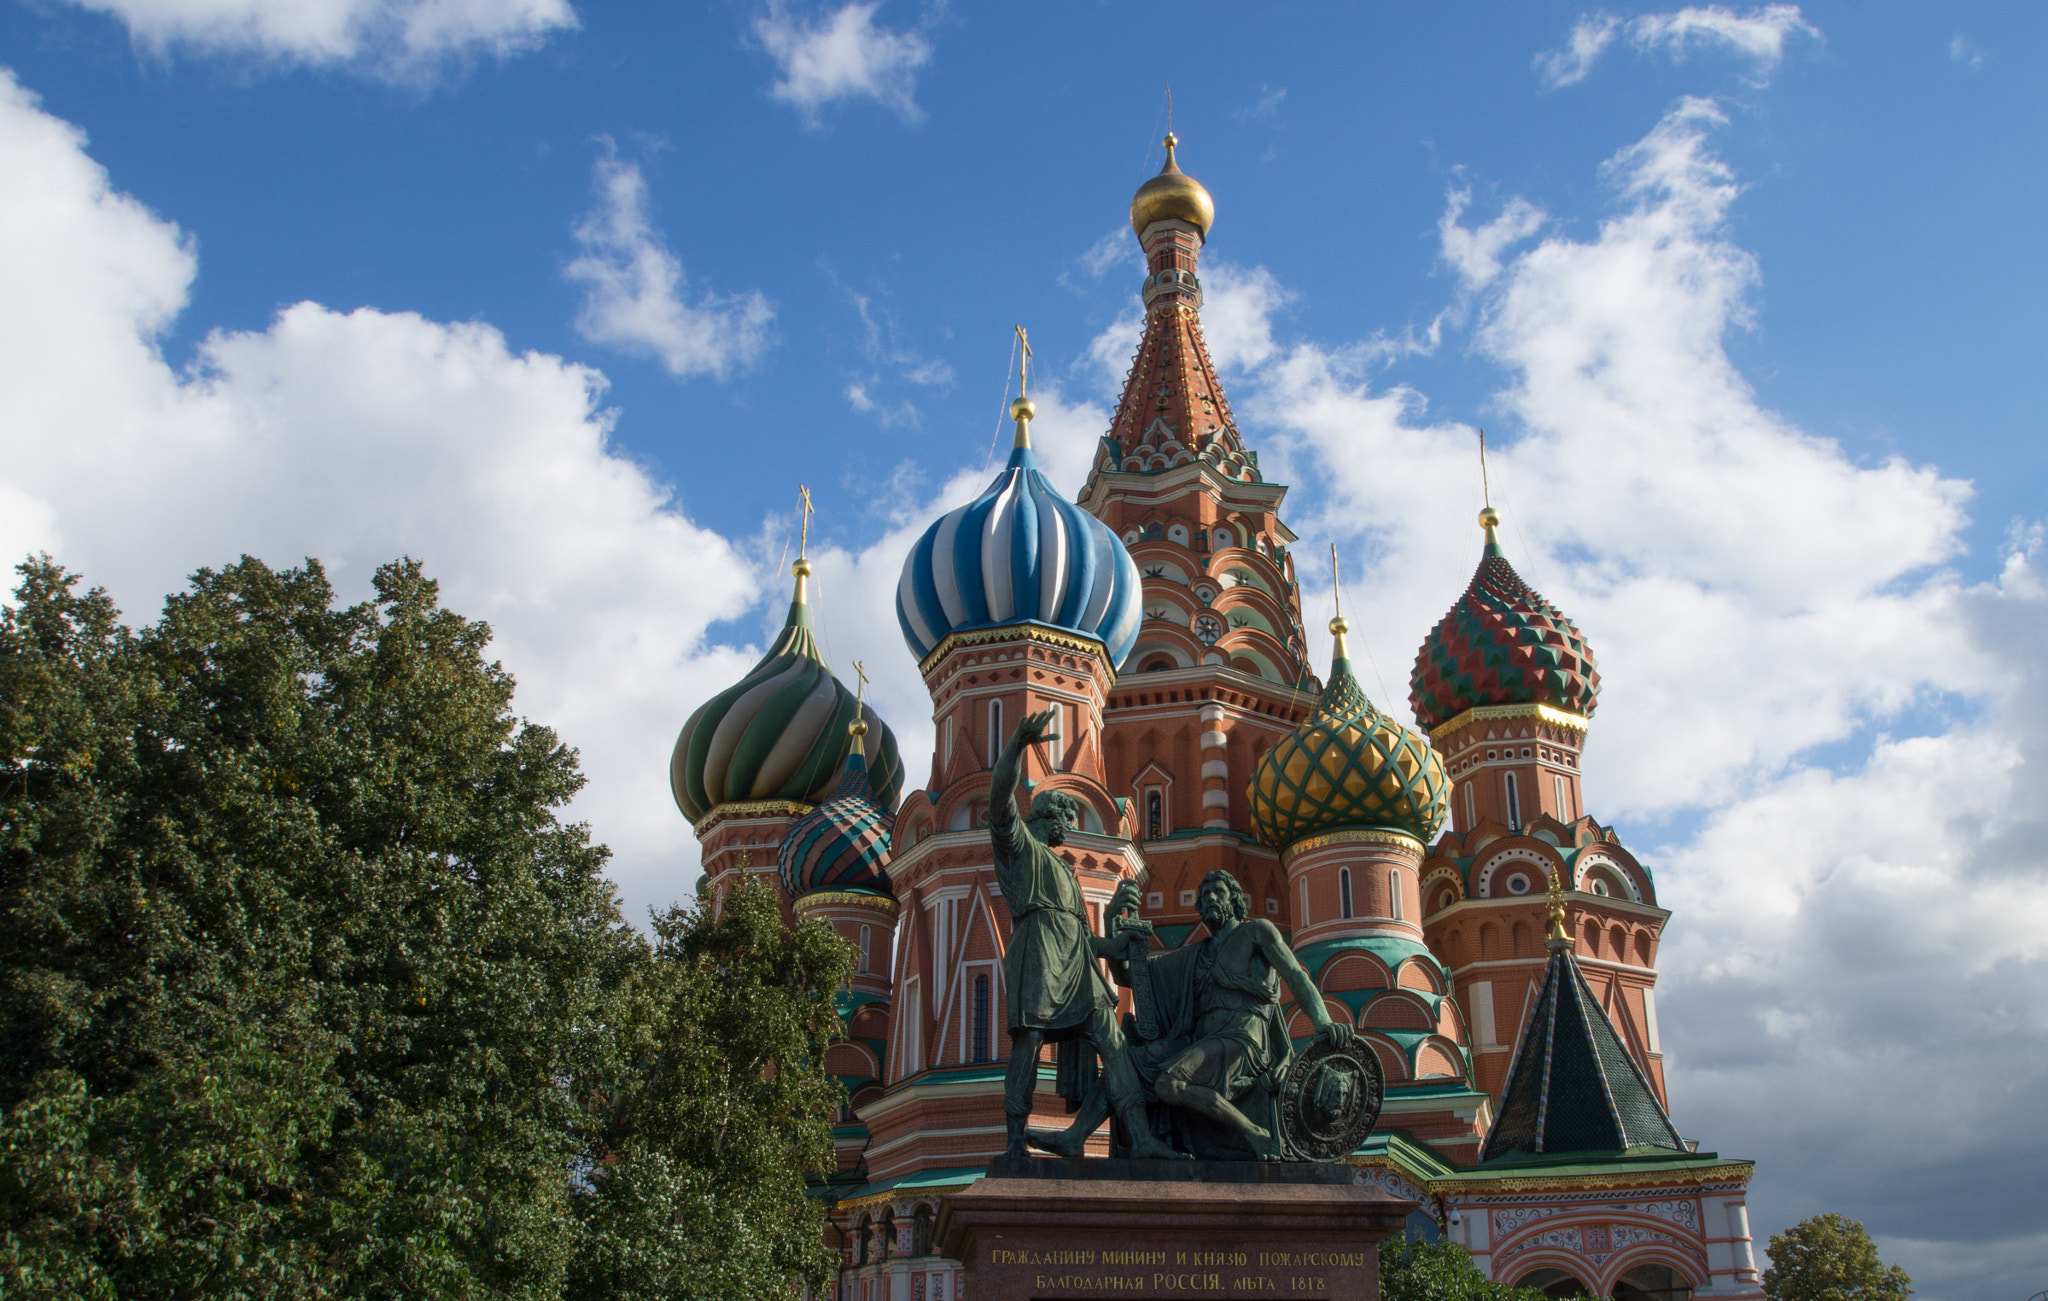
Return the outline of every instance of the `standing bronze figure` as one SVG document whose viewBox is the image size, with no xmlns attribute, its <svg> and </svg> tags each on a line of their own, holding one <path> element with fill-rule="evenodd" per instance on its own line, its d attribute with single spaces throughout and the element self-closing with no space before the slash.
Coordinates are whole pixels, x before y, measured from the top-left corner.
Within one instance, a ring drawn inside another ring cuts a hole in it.
<svg viewBox="0 0 2048 1301">
<path fill-rule="evenodd" d="M 1116 1014 L 1117 998 L 1096 961 L 1113 946 L 1093 932 L 1073 869 L 1052 852 L 1079 823 L 1080 804 L 1073 796 L 1047 791 L 1033 799 L 1028 818 L 1021 817 L 1014 797 L 1025 749 L 1054 737 L 1050 710 L 1025 716 L 994 765 L 990 823 L 997 880 L 1011 914 L 1012 928 L 1003 967 L 1011 1044 L 1004 1099 L 1009 1157 L 1024 1157 L 1041 1046 L 1053 1041 L 1068 1058 L 1090 1048 L 1100 1057 L 1104 1073 L 1083 1109 L 1095 1117 L 1086 1130 L 1046 1137 L 1040 1145 L 1072 1155 L 1101 1122 L 1103 1094 L 1131 1132 L 1135 1157 L 1173 1157 L 1181 1155 L 1154 1137 L 1146 1121 L 1145 1098 L 1132 1068 Z M 1084 1073 L 1070 1068 L 1061 1073 L 1072 1079 Z"/>
</svg>

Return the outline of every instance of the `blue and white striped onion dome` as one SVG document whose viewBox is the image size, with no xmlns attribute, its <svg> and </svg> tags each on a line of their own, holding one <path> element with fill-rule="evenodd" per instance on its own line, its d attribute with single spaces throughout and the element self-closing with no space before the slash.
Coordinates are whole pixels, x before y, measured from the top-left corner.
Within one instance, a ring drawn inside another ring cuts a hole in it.
<svg viewBox="0 0 2048 1301">
<path fill-rule="evenodd" d="M 897 596 L 898 621 L 910 649 L 921 662 L 952 632 L 1035 623 L 1102 642 L 1112 667 L 1119 667 L 1135 645 L 1142 617 L 1141 579 L 1125 545 L 1097 518 L 1063 497 L 1037 468 L 1027 433 L 1034 407 L 1024 398 L 1011 406 L 1017 421 L 1017 440 L 1006 467 L 976 500 L 941 517 L 924 532 L 906 559 Z"/>
<path fill-rule="evenodd" d="M 849 727 L 854 739 L 840 783 L 831 798 L 819 804 L 789 827 L 777 858 L 781 878 L 792 899 L 821 891 L 842 891 L 894 896 L 885 868 L 891 847 L 892 815 L 877 802 L 859 740 L 867 729 L 862 721 Z"/>
</svg>

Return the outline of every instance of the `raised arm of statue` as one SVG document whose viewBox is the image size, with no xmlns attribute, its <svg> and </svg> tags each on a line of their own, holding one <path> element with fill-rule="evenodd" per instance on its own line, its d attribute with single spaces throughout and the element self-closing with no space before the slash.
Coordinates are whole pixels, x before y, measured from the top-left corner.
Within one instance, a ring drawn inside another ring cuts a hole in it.
<svg viewBox="0 0 2048 1301">
<path fill-rule="evenodd" d="M 990 824 L 999 851 L 1007 846 L 1022 818 L 1016 802 L 1016 788 L 1022 775 L 1022 757 L 1025 750 L 1035 744 L 1057 738 L 1052 731 L 1053 711 L 1047 710 L 1025 715 L 1000 753 L 993 769 L 990 811 Z"/>
<path fill-rule="evenodd" d="M 1321 995 L 1312 978 L 1273 925 L 1263 919 L 1254 919 L 1246 924 L 1254 928 L 1254 939 L 1265 959 L 1284 979 L 1295 994 L 1297 1005 L 1310 1019 L 1320 1036 L 1339 1048 L 1348 1044 L 1354 1036 L 1353 1027 L 1347 1022 L 1333 1021 L 1328 1014 Z"/>
</svg>

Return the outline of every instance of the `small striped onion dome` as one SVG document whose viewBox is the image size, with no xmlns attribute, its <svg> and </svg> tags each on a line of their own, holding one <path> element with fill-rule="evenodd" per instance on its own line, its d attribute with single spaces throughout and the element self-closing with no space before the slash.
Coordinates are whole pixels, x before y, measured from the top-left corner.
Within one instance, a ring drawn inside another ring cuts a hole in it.
<svg viewBox="0 0 2048 1301">
<path fill-rule="evenodd" d="M 855 739 L 839 784 L 832 796 L 798 820 L 787 832 L 779 854 L 780 876 L 792 899 L 817 891 L 849 891 L 894 896 L 885 870 L 891 842 L 892 815 L 878 803 L 868 775 L 861 740 L 866 724 L 857 721 L 849 727 Z"/>
<path fill-rule="evenodd" d="M 1344 828 L 1394 829 L 1429 844 L 1448 813 L 1449 781 L 1440 758 L 1421 735 L 1396 723 L 1374 707 L 1353 676 L 1345 642 L 1346 622 L 1338 617 L 1330 623 L 1337 645 L 1331 674 L 1313 714 L 1271 748 L 1258 765 L 1249 793 L 1252 822 L 1266 844 L 1282 849 L 1308 836 Z"/>
<path fill-rule="evenodd" d="M 870 776 L 880 803 L 892 809 L 901 791 L 904 770 L 892 731 L 831 673 L 813 635 L 805 591 L 810 562 L 800 558 L 792 568 L 798 580 L 785 625 L 767 653 L 740 681 L 704 702 L 683 727 L 672 752 L 670 777 L 676 803 L 694 825 L 721 803 L 783 801 L 814 805 L 832 793 L 850 748 L 848 728 L 858 713 L 877 739 Z"/>
<path fill-rule="evenodd" d="M 967 630 L 1026 624 L 1042 625 L 1102 642 L 1112 666 L 1120 666 L 1135 644 L 1142 616 L 1141 579 L 1125 545 L 1097 518 L 1061 496 L 1037 468 L 1027 433 L 1034 406 L 1022 397 L 1010 408 L 1017 421 L 1016 442 L 1006 467 L 977 499 L 935 521 L 914 545 L 904 565 L 896 602 L 900 628 L 914 655 L 922 662 L 951 633 Z"/>
<path fill-rule="evenodd" d="M 1590 719 L 1596 707 L 1600 681 L 1595 658 L 1574 624 L 1521 578 L 1507 560 L 1495 534 L 1499 516 L 1489 506 L 1479 518 L 1487 536 L 1483 556 L 1467 589 L 1423 642 L 1412 670 L 1410 702 L 1416 719 L 1433 730 L 1473 707 L 1543 703 Z"/>
</svg>

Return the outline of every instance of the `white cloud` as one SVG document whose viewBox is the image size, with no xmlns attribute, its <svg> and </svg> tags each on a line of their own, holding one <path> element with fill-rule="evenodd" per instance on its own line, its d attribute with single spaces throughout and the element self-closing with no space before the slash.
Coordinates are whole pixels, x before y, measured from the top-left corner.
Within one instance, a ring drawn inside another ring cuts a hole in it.
<svg viewBox="0 0 2048 1301">
<path fill-rule="evenodd" d="M 189 371 L 170 368 L 154 341 L 183 306 L 197 266 L 190 240 L 111 186 L 76 129 L 47 115 L 8 74 L 0 79 L 0 275 L 0 512 L 11 556 L 40 546 L 114 593 L 131 620 L 148 620 L 191 570 L 251 553 L 278 567 L 320 556 L 350 599 L 364 594 L 372 567 L 405 553 L 424 561 L 451 609 L 492 622 L 495 651 L 520 681 L 518 707 L 580 748 L 590 783 L 573 807 L 617 853 L 613 870 L 632 911 L 688 894 L 697 854 L 665 788 L 666 756 L 676 730 L 698 701 L 741 674 L 756 652 L 711 644 L 707 626 L 748 612 L 760 587 L 756 565 L 729 541 L 694 525 L 634 463 L 609 451 L 602 376 L 554 356 L 513 353 L 495 329 L 364 309 L 344 314 L 307 302 L 283 310 L 266 330 L 210 335 Z"/>
<path fill-rule="evenodd" d="M 1508 511 L 1504 539 L 1519 570 L 1577 620 L 1601 658 L 1605 687 L 1587 753 L 1587 807 L 1647 853 L 1673 917 L 1661 962 L 1667 1062 L 1681 1131 L 1760 1164 L 1750 1203 L 1759 1237 L 1824 1209 L 1855 1213 L 1897 1253 L 1925 1295 L 2021 1295 L 2045 1133 L 2015 1119 L 2048 1080 L 2048 866 L 2037 793 L 2048 757 L 2048 676 L 2037 649 L 2048 637 L 2047 551 L 2039 529 L 2021 531 L 1999 579 L 1974 585 L 1954 575 L 1969 485 L 1897 459 L 1862 463 L 1762 406 L 1725 351 L 1729 334 L 1747 328 L 1760 269 L 1728 232 L 1740 186 L 1710 145 L 1723 120 L 1712 104 L 1688 99 L 1605 168 L 1617 207 L 1588 239 L 1540 226 L 1532 204 L 1476 229 L 1461 225 L 1465 195 L 1448 195 L 1442 254 L 1472 298 L 1474 348 L 1508 376 L 1492 405 L 1512 439 L 1489 439 L 1495 502 Z M 1241 272 L 1217 280 L 1207 311 L 1235 317 L 1234 336 L 1273 341 L 1240 354 L 1232 400 L 1272 479 L 1297 485 L 1287 507 L 1306 561 L 1334 536 L 1346 554 L 1346 604 L 1400 710 L 1411 652 L 1463 586 L 1478 558 L 1479 484 L 1471 426 L 1434 420 L 1415 388 L 1372 385 L 1373 349 L 1289 343 L 1251 323 L 1283 289 Z M 1317 635 L 1329 601 L 1321 565 L 1304 563 L 1306 620 Z"/>
<path fill-rule="evenodd" d="M 1805 20 L 1798 5 L 1770 4 L 1742 13 L 1720 5 L 1690 6 L 1673 12 L 1642 15 L 1624 22 L 1604 14 L 1583 18 L 1576 24 L 1563 50 L 1540 53 L 1534 61 L 1542 86 L 1551 90 L 1582 81 L 1616 37 L 1623 34 L 1638 51 L 1682 60 L 1696 49 L 1709 48 L 1731 53 L 1749 64 L 1752 83 L 1762 85 L 1781 61 L 1787 40 L 1798 35 L 1821 39 L 1820 31 Z"/>
<path fill-rule="evenodd" d="M 80 7 L 110 15 L 124 23 L 137 43 L 160 52 L 180 48 L 202 53 L 250 55 L 285 63 L 320 66 L 353 64 L 381 75 L 412 78 L 447 62 L 482 55 L 504 57 L 537 47 L 556 31 L 577 26 L 577 17 L 567 0 L 71 0 Z"/>
<path fill-rule="evenodd" d="M 1985 60 L 1985 55 L 1982 49 L 1958 32 L 1951 39 L 1949 46 L 1949 56 L 1951 60 L 1962 65 L 1972 72 L 1981 69 Z"/>
<path fill-rule="evenodd" d="M 638 165 L 618 158 L 612 142 L 607 140 L 593 172 L 599 201 L 574 229 L 582 254 L 568 265 L 564 274 L 586 288 L 575 326 L 586 339 L 657 359 L 678 379 L 707 373 L 722 379 L 754 363 L 769 345 L 774 308 L 757 290 L 723 297 L 705 292 L 693 303 L 684 301 L 682 266 L 650 223 L 646 181 Z"/>
<path fill-rule="evenodd" d="M 1536 55 L 1535 64 L 1541 83 L 1547 88 L 1557 88 L 1582 81 L 1615 37 L 1618 21 L 1609 15 L 1593 15 L 1581 18 L 1575 25 L 1563 50 L 1543 52 Z"/>
<path fill-rule="evenodd" d="M 1276 118 L 1288 94 L 1286 87 L 1272 88 L 1262 83 L 1260 87 L 1260 97 L 1252 104 L 1234 111 L 1233 117 L 1241 121 L 1268 121 Z"/>
<path fill-rule="evenodd" d="M 870 98 L 890 108 L 907 121 L 920 121 L 923 115 L 914 98 L 916 73 L 931 60 L 932 47 L 918 31 L 896 31 L 876 25 L 874 17 L 881 0 L 848 3 L 835 10 L 809 18 L 797 15 L 784 0 L 773 0 L 768 13 L 755 21 L 754 32 L 782 73 L 770 90 L 771 97 L 794 106 L 808 126 L 818 126 L 821 108 L 840 100 Z"/>
</svg>

